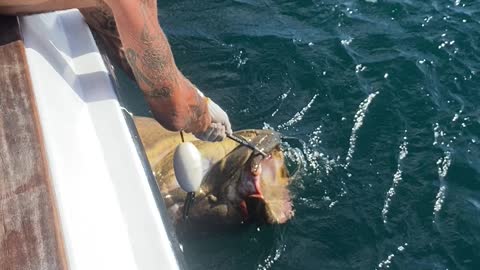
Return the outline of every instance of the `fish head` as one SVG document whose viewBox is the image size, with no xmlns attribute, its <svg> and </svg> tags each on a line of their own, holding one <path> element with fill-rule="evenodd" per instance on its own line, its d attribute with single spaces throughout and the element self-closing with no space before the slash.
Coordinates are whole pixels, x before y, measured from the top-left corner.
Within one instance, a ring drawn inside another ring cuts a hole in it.
<svg viewBox="0 0 480 270">
<path fill-rule="evenodd" d="M 247 130 L 234 133 L 244 138 L 252 144 L 268 154 L 265 156 L 241 144 L 235 148 L 227 155 L 216 163 L 206 175 L 202 188 L 206 191 L 204 199 L 208 199 L 209 203 L 202 202 L 202 197 L 197 205 L 198 208 L 205 208 L 214 209 L 219 206 L 223 206 L 223 211 L 217 211 L 217 218 L 227 219 L 233 221 L 252 223 L 281 224 L 286 222 L 293 217 L 292 204 L 288 188 L 290 180 L 289 174 L 285 164 L 284 155 L 280 146 L 281 142 L 279 133 L 269 130 Z"/>
<path fill-rule="evenodd" d="M 292 206 L 288 188 L 289 180 L 289 176 L 285 164 L 283 153 L 278 146 L 265 157 L 259 154 L 253 154 L 249 161 L 243 169 L 238 189 L 241 200 L 240 207 L 243 218 L 249 221 L 271 224 L 281 224 L 287 222 L 293 215 Z"/>
</svg>

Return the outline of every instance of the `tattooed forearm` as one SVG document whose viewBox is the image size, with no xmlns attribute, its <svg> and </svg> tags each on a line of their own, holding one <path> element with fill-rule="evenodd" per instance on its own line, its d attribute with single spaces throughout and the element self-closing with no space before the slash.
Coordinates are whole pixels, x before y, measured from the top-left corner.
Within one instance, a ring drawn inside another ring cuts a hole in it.
<svg viewBox="0 0 480 270">
<path fill-rule="evenodd" d="M 126 49 L 125 54 L 138 85 L 144 93 L 147 102 L 150 106 L 155 117 L 164 127 L 174 130 L 184 129 L 190 132 L 198 132 L 206 130 L 211 121 L 205 99 L 197 94 L 195 88 L 181 73 L 176 67 L 171 50 L 166 37 L 160 27 L 157 16 L 156 0 L 131 0 L 127 1 L 105 0 L 112 9 L 122 41 Z"/>
<path fill-rule="evenodd" d="M 159 41 L 160 35 L 156 35 L 156 36 L 151 34 L 149 29 L 147 25 L 146 17 L 144 8 L 142 8 L 142 14 L 144 18 L 145 19 L 143 28 L 141 34 L 140 39 L 144 45 L 152 45 L 155 41 Z"/>
<path fill-rule="evenodd" d="M 155 87 L 155 83 L 153 82 L 146 76 L 144 74 L 140 69 L 137 62 L 138 56 L 134 49 L 130 48 L 126 50 L 126 55 L 128 62 L 129 62 L 136 79 L 138 83 L 143 83 L 149 87 L 149 88 L 154 89 Z"/>
<path fill-rule="evenodd" d="M 146 48 L 144 52 L 144 54 L 142 58 L 142 62 L 146 68 L 148 68 L 154 70 L 161 71 L 165 70 L 165 65 L 164 56 L 163 56 L 161 51 L 157 49 L 153 48 Z"/>
<path fill-rule="evenodd" d="M 202 122 L 200 121 L 205 118 L 206 111 L 206 102 L 201 99 L 203 98 L 199 97 L 198 96 L 196 104 L 193 104 L 189 106 L 190 110 L 190 117 L 187 118 L 186 122 L 186 126 L 193 126 L 197 125 Z"/>
<path fill-rule="evenodd" d="M 121 39 L 117 29 L 114 17 L 111 10 L 102 0 L 98 0 L 98 4 L 94 7 L 84 8 L 80 10 L 86 22 L 94 35 L 99 47 L 102 47 L 110 60 L 112 62 L 123 70 L 131 79 L 136 79 L 126 58 Z"/>
<path fill-rule="evenodd" d="M 172 95 L 172 89 L 167 87 L 156 87 L 156 83 L 151 80 L 138 66 L 137 60 L 138 56 L 136 52 L 132 49 L 127 49 L 127 58 L 131 66 L 133 72 L 139 84 L 141 82 L 149 87 L 149 91 L 144 91 L 145 95 L 151 97 L 170 98 Z M 156 63 L 152 63 L 152 65 L 156 65 Z M 151 61 L 154 62 L 156 61 Z"/>
<path fill-rule="evenodd" d="M 127 59 L 138 82 L 143 84 L 144 93 L 148 96 L 167 98 L 172 96 L 171 89 L 177 86 L 177 71 L 174 65 L 172 56 L 165 37 L 161 31 L 153 35 L 147 14 L 147 7 L 148 1 L 142 1 L 140 10 L 143 18 L 143 28 L 139 37 L 140 44 L 140 48 L 136 50 L 132 48 L 127 48 Z"/>
<path fill-rule="evenodd" d="M 103 1 L 99 1 L 95 7 L 86 8 L 80 9 L 81 12 L 90 27 L 95 29 L 96 31 L 101 32 L 113 37 L 119 38 L 119 36 L 114 18 L 111 10 Z"/>
</svg>

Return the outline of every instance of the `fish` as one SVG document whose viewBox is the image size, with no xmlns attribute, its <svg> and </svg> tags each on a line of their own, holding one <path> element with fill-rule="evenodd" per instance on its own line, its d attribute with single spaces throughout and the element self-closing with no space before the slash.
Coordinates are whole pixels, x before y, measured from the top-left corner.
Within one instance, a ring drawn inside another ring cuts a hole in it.
<svg viewBox="0 0 480 270">
<path fill-rule="evenodd" d="M 281 134 L 272 130 L 257 130 L 253 129 L 234 132 L 235 136 L 243 138 L 267 153 L 267 157 L 231 139 L 226 139 L 220 142 L 207 142 L 199 140 L 191 134 L 183 134 L 183 140 L 194 144 L 201 154 L 203 175 L 202 183 L 189 210 L 188 221 L 182 215 L 187 193 L 182 190 L 176 180 L 173 164 L 173 157 L 176 147 L 182 143 L 182 137 L 179 132 L 172 132 L 165 129 L 155 119 L 144 117 L 136 117 L 134 121 L 161 194 L 165 202 L 166 208 L 174 226 L 183 226 L 187 224 L 196 228 L 216 228 L 224 226 L 253 223 L 260 224 L 284 224 L 294 216 L 293 206 L 289 190 L 290 179 L 281 147 Z"/>
</svg>

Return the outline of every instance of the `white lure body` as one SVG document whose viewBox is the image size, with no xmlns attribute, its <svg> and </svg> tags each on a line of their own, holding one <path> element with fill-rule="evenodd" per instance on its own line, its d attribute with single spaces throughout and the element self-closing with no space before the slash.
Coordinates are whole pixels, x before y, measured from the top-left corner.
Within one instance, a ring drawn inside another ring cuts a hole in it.
<svg viewBox="0 0 480 270">
<path fill-rule="evenodd" d="M 174 170 L 177 181 L 180 186 L 184 191 L 189 192 L 194 192 L 198 191 L 201 184 L 203 176 L 202 161 L 201 155 L 197 148 L 190 142 L 181 143 L 176 149 L 173 157 L 174 165 Z"/>
</svg>

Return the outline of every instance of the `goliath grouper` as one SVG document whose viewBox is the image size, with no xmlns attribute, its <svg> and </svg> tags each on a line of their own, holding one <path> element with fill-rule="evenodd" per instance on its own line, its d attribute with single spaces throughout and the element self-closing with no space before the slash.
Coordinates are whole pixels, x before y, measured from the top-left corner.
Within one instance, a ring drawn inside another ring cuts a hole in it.
<svg viewBox="0 0 480 270">
<path fill-rule="evenodd" d="M 214 227 L 247 223 L 256 223 L 279 224 L 284 223 L 294 216 L 288 189 L 289 177 L 284 160 L 284 155 L 280 148 L 280 134 L 270 130 L 244 130 L 233 133 L 246 139 L 269 155 L 266 157 L 228 138 L 221 142 L 203 142 L 188 134 L 184 134 L 184 140 L 191 142 L 197 147 L 202 156 L 202 165 L 204 172 L 202 184 L 190 209 L 188 219 L 188 223 L 198 228 L 203 227 Z M 158 185 L 174 224 L 178 226 L 185 223 L 182 213 L 186 195 L 176 181 L 173 165 L 173 156 L 175 149 L 182 141 L 180 133 L 167 131 L 151 118 L 137 117 L 135 122 Z"/>
</svg>

